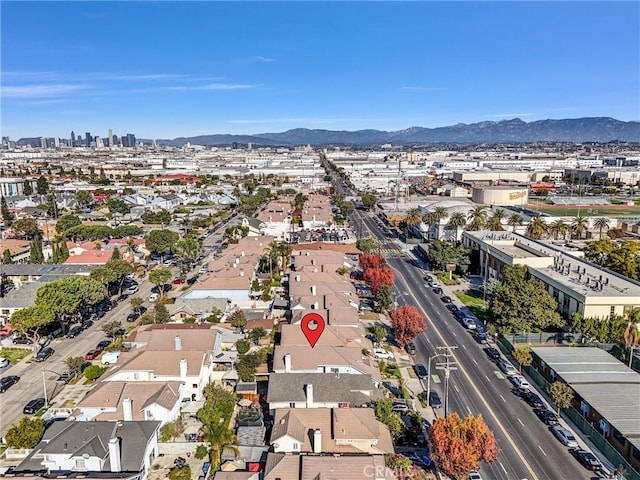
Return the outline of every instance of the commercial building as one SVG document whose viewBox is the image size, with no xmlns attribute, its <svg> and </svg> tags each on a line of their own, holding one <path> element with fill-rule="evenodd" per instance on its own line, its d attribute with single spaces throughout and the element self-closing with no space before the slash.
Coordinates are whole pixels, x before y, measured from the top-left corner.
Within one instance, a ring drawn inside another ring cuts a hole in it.
<svg viewBox="0 0 640 480">
<path fill-rule="evenodd" d="M 516 205 L 526 205 L 528 202 L 528 187 L 499 186 L 479 186 L 473 187 L 472 194 L 472 201 L 478 204 L 507 206 Z"/>
<path fill-rule="evenodd" d="M 465 247 L 479 249 L 481 274 L 487 279 L 501 279 L 505 266 L 518 265 L 526 265 L 530 276 L 539 280 L 546 286 L 549 294 L 555 298 L 558 303 L 560 313 L 568 317 L 576 311 L 586 317 L 603 318 L 615 315 L 624 315 L 632 308 L 640 305 L 640 283 L 621 275 L 593 264 L 554 246 L 512 232 L 466 231 L 462 235 L 462 240 Z"/>
</svg>

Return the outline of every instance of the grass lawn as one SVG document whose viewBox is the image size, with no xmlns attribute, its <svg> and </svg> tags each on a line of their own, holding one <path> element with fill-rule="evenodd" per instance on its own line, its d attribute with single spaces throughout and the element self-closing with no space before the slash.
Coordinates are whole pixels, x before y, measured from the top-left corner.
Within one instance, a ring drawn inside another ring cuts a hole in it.
<svg viewBox="0 0 640 480">
<path fill-rule="evenodd" d="M 6 347 L 0 349 L 0 356 L 9 360 L 12 365 L 17 363 L 24 358 L 34 352 L 30 349 L 26 348 Z"/>
<path fill-rule="evenodd" d="M 456 296 L 469 308 L 478 319 L 486 323 L 489 319 L 485 304 L 482 297 L 481 293 L 474 291 L 468 291 L 466 292 L 456 292 Z"/>
</svg>

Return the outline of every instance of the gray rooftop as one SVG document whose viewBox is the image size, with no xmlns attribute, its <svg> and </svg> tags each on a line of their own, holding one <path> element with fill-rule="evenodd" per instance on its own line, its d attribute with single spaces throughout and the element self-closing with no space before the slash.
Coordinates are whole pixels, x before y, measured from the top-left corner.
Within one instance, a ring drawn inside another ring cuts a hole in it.
<svg viewBox="0 0 640 480">
<path fill-rule="evenodd" d="M 360 406 L 382 397 L 381 391 L 374 387 L 372 375 L 338 375 L 331 373 L 292 373 L 270 373 L 269 378 L 268 393 L 267 397 L 270 402 L 302 402 L 306 401 L 305 385 L 313 384 L 314 402 L 346 402 L 354 406 Z M 362 392 L 371 392 L 370 396 Z"/>
<path fill-rule="evenodd" d="M 575 390 L 578 395 L 601 415 L 615 428 L 633 442 L 637 443 L 640 436 L 640 374 L 632 370 L 605 351 L 595 347 L 534 347 L 530 349 Z"/>
<path fill-rule="evenodd" d="M 69 456 L 80 455 L 86 453 L 103 458 L 108 454 L 108 442 L 114 436 L 121 438 L 121 464 L 123 472 L 139 472 L 143 466 L 145 449 L 148 443 L 160 426 L 160 422 L 150 421 L 135 421 L 113 422 L 104 421 L 86 422 L 55 422 L 46 430 L 40 443 L 36 446 L 25 460 L 18 465 L 15 471 L 39 471 L 46 470 L 41 463 L 43 454 L 63 454 L 68 451 Z M 102 471 L 110 472 L 110 459 L 106 460 Z"/>
<path fill-rule="evenodd" d="M 1 303 L 3 308 L 10 309 L 20 309 L 29 307 L 33 305 L 37 290 L 45 284 L 45 282 L 33 282 L 31 283 L 26 283 L 20 286 L 20 288 L 9 290 L 3 298 Z"/>
<path fill-rule="evenodd" d="M 53 265 L 41 264 L 3 264 L 1 271 L 9 277 L 14 276 L 43 276 L 47 277 L 52 276 L 59 277 L 73 275 L 84 274 L 88 275 L 97 266 L 91 265 L 57 264 Z"/>
</svg>

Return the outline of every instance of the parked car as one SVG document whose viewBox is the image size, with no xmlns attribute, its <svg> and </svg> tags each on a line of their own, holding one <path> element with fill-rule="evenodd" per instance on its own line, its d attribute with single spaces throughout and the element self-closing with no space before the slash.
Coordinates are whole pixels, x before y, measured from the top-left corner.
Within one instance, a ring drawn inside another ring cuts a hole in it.
<svg viewBox="0 0 640 480">
<path fill-rule="evenodd" d="M 496 361 L 500 359 L 500 353 L 496 348 L 492 347 L 488 347 L 484 349 L 484 350 L 487 356 L 492 360 Z"/>
<path fill-rule="evenodd" d="M 486 344 L 488 340 L 488 337 L 486 333 L 483 333 L 477 331 L 473 333 L 473 337 L 477 343 L 482 344 Z"/>
<path fill-rule="evenodd" d="M 393 411 L 398 413 L 405 414 L 409 413 L 410 409 L 408 405 L 406 403 L 398 402 L 394 402 L 392 406 Z"/>
<path fill-rule="evenodd" d="M 154 302 L 158 300 L 159 296 L 159 294 L 154 292 L 155 293 L 151 293 L 148 299 L 148 301 L 153 303 Z"/>
<path fill-rule="evenodd" d="M 126 318 L 126 321 L 130 323 L 134 322 L 138 319 L 140 315 L 134 311 L 135 312 L 131 312 Z"/>
<path fill-rule="evenodd" d="M 426 368 L 423 364 L 415 364 L 413 368 L 418 378 L 422 379 L 426 379 L 428 375 L 428 372 Z"/>
<path fill-rule="evenodd" d="M 35 359 L 36 362 L 42 362 L 49 358 L 50 357 L 55 353 L 54 349 L 50 347 L 44 347 L 36 354 Z"/>
<path fill-rule="evenodd" d="M 102 351 L 97 349 L 93 349 L 88 352 L 87 353 L 84 358 L 87 360 L 93 360 L 97 358 L 101 353 Z"/>
<path fill-rule="evenodd" d="M 40 410 L 45 404 L 45 399 L 43 398 L 37 398 L 31 400 L 24 406 L 23 411 L 24 414 L 34 414 Z"/>
<path fill-rule="evenodd" d="M 444 295 L 446 296 L 441 297 L 441 301 L 447 304 L 450 304 L 452 301 L 451 297 Z"/>
<path fill-rule="evenodd" d="M 14 337 L 13 342 L 12 340 L 13 344 L 30 344 L 32 343 L 31 339 L 28 338 L 24 336 L 16 336 L 18 337 Z"/>
<path fill-rule="evenodd" d="M 10 375 L 12 376 L 8 376 L 0 378 L 0 393 L 3 393 L 9 388 L 20 380 L 20 377 L 15 375 Z"/>
<path fill-rule="evenodd" d="M 560 426 L 555 426 L 550 429 L 554 435 L 562 444 L 570 448 L 579 448 L 579 444 L 573 434 L 567 429 Z"/>
<path fill-rule="evenodd" d="M 527 390 L 522 392 L 521 396 L 529 405 L 535 408 L 544 408 L 544 403 L 541 397 L 537 393 Z"/>
<path fill-rule="evenodd" d="M 74 326 L 70 328 L 67 334 L 67 338 L 74 338 L 80 334 L 83 330 L 81 325 L 74 325 Z"/>
<path fill-rule="evenodd" d="M 468 480 L 483 480 L 482 477 L 479 472 L 475 471 L 471 471 L 468 475 Z"/>
<path fill-rule="evenodd" d="M 386 359 L 393 359 L 394 357 L 392 353 L 388 351 L 381 348 L 374 348 L 373 350 L 373 354 L 375 358 Z"/>
<path fill-rule="evenodd" d="M 182 278 L 177 278 L 172 281 L 173 286 L 174 285 L 181 285 L 186 283 L 186 280 Z"/>
<path fill-rule="evenodd" d="M 459 309 L 456 305 L 452 303 L 448 303 L 445 307 L 453 313 L 457 312 Z"/>
<path fill-rule="evenodd" d="M 83 321 L 81 325 L 82 330 L 85 330 L 91 327 L 94 323 L 91 319 L 87 319 Z"/>
<path fill-rule="evenodd" d="M 129 286 L 122 292 L 125 294 L 130 295 L 135 294 L 138 290 L 139 289 L 138 284 L 134 284 Z"/>
<path fill-rule="evenodd" d="M 550 426 L 554 426 L 559 424 L 557 417 L 553 412 L 545 408 L 534 408 L 534 412 L 540 419 L 545 424 Z"/>
<path fill-rule="evenodd" d="M 591 471 L 598 471 L 602 470 L 603 466 L 594 454 L 588 451 L 581 449 L 576 449 L 571 451 L 571 452 L 582 465 L 586 468 Z"/>
<path fill-rule="evenodd" d="M 405 349 L 409 355 L 415 355 L 416 353 L 416 348 L 414 344 L 412 343 L 410 343 L 405 346 Z"/>
<path fill-rule="evenodd" d="M 9 359 L 2 357 L 0 357 L 0 368 L 4 368 L 9 366 L 10 364 L 10 363 Z"/>
<path fill-rule="evenodd" d="M 442 403 L 440 398 L 437 392 L 433 390 L 432 389 L 429 393 L 429 405 L 433 408 L 440 408 L 442 407 Z"/>
<path fill-rule="evenodd" d="M 516 375 L 518 374 L 518 370 L 508 361 L 504 359 L 501 359 L 497 361 L 497 365 L 501 371 L 507 375 L 507 376 Z"/>
<path fill-rule="evenodd" d="M 434 289 L 433 287 L 433 292 L 437 295 L 442 295 L 443 291 L 441 287 L 435 287 Z"/>
<path fill-rule="evenodd" d="M 74 371 L 70 370 L 65 370 L 67 371 L 62 372 L 56 381 L 57 384 L 64 385 L 68 383 L 74 378 L 75 378 L 76 374 Z"/>
<path fill-rule="evenodd" d="M 96 346 L 95 349 L 100 351 L 101 352 L 111 344 L 111 341 L 109 340 L 102 340 L 104 341 L 100 341 Z"/>
<path fill-rule="evenodd" d="M 525 377 L 519 374 L 509 375 L 509 379 L 511 382 L 517 389 L 526 390 L 530 388 L 530 384 L 529 383 L 525 378 Z"/>
</svg>

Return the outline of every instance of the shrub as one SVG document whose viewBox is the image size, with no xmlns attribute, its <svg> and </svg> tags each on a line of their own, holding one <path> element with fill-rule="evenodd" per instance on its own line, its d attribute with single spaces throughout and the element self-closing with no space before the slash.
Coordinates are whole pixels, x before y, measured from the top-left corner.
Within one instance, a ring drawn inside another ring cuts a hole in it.
<svg viewBox="0 0 640 480">
<path fill-rule="evenodd" d="M 84 374 L 85 378 L 89 380 L 93 381 L 100 377 L 107 369 L 107 367 L 103 367 L 99 365 L 90 365 L 85 369 Z"/>
</svg>

